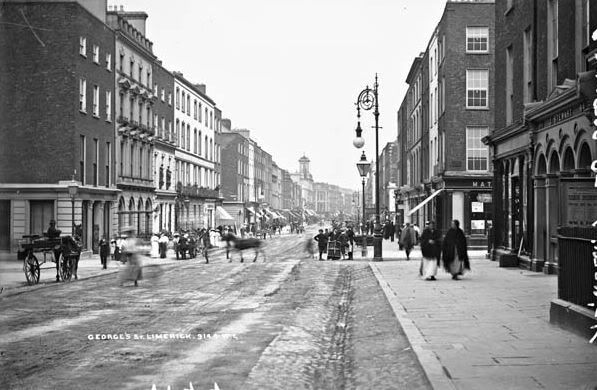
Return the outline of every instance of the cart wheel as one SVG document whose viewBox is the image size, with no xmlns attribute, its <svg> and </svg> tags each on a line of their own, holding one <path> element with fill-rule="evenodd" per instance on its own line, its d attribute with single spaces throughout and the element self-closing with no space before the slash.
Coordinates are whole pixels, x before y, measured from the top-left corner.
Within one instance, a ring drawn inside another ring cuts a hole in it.
<svg viewBox="0 0 597 390">
<path fill-rule="evenodd" d="M 29 253 L 24 261 L 23 269 L 26 277 L 27 283 L 30 285 L 36 284 L 39 282 L 40 274 L 40 268 L 39 263 L 36 257 L 31 253 Z"/>
<path fill-rule="evenodd" d="M 71 256 L 65 256 L 63 253 L 60 258 L 59 271 L 60 276 L 63 282 L 64 281 L 70 281 L 72 276 L 72 272 L 73 260 Z"/>
</svg>

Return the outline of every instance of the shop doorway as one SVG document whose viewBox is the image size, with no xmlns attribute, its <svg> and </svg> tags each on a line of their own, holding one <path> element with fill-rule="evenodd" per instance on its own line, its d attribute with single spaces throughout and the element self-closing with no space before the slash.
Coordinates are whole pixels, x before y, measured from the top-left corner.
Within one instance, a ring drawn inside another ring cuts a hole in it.
<svg viewBox="0 0 597 390">
<path fill-rule="evenodd" d="M 0 250 L 10 250 L 10 225 L 11 217 L 10 210 L 11 200 L 2 200 L 0 203 Z"/>
</svg>

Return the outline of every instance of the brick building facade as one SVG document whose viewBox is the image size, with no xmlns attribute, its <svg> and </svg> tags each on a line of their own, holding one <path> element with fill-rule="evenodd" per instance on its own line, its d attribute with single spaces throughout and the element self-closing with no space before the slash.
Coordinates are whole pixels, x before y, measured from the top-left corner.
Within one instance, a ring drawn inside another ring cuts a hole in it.
<svg viewBox="0 0 597 390">
<path fill-rule="evenodd" d="M 117 198 L 113 168 L 115 139 L 114 132 L 114 32 L 104 24 L 104 14 L 75 2 L 28 3 L 4 1 L 0 17 L 2 32 L 0 36 L 0 87 L 3 92 L 0 97 L 3 124 L 0 128 L 0 233 L 0 250 L 16 251 L 19 239 L 26 234 L 41 234 L 47 230 L 50 219 L 57 219 L 57 227 L 65 234 L 72 234 L 73 223 L 79 225 L 85 250 L 97 250 L 97 242 L 102 235 L 110 236 L 114 205 Z M 79 187 L 74 199 L 74 222 L 71 215 L 71 200 L 66 186 L 73 176 Z M 38 28 L 35 34 L 22 25 L 23 18 Z"/>
<path fill-rule="evenodd" d="M 487 148 L 480 141 L 493 129 L 494 83 L 493 71 L 494 13 L 494 2 L 487 0 L 472 1 L 447 1 L 441 20 L 433 33 L 425 53 L 420 56 L 422 65 L 414 63 L 408 79 L 412 83 L 408 93 L 418 93 L 416 71 L 419 67 L 425 75 L 426 83 L 434 87 L 421 87 L 422 117 L 412 115 L 416 102 L 409 95 L 405 101 L 407 107 L 399 110 L 399 136 L 406 137 L 406 144 L 402 149 L 408 154 L 406 178 L 401 180 L 400 201 L 404 201 L 405 219 L 423 225 L 426 220 L 435 219 L 439 228 L 445 232 L 453 219 L 459 220 L 472 245 L 485 245 L 491 218 L 491 166 Z M 415 148 L 419 131 L 421 141 L 426 146 L 419 151 Z M 413 194 L 420 202 L 416 203 L 409 200 Z M 409 131 L 416 135 L 409 140 Z"/>
<path fill-rule="evenodd" d="M 496 26 L 496 84 L 505 86 L 496 97 L 495 129 L 484 141 L 492 147 L 494 162 L 494 213 L 493 256 L 501 261 L 548 273 L 558 271 L 558 251 L 557 228 L 561 226 L 587 226 L 597 219 L 597 204 L 591 200 L 594 183 L 594 178 L 589 168 L 597 153 L 591 134 L 595 131 L 592 105 L 595 98 L 595 43 L 591 43 L 590 33 L 597 28 L 597 8 L 588 1 L 564 1 L 551 0 L 544 2 L 516 2 L 508 4 L 499 1 L 495 8 Z M 577 199 L 585 200 L 579 205 Z"/>
</svg>

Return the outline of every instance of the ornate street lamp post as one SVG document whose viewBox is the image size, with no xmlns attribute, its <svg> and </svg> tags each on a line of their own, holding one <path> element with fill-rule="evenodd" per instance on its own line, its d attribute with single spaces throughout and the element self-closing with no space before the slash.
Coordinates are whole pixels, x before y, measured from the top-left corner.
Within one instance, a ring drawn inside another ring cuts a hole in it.
<svg viewBox="0 0 597 390">
<path fill-rule="evenodd" d="M 375 121 L 375 152 L 376 157 L 375 162 L 376 166 L 375 177 L 375 219 L 373 244 L 374 248 L 374 254 L 373 261 L 382 261 L 382 237 L 380 219 L 380 210 L 379 159 L 379 118 L 377 73 L 375 77 L 375 82 L 372 90 L 367 86 L 359 95 L 356 103 L 358 123 L 356 131 L 356 137 L 353 141 L 353 145 L 357 148 L 361 148 L 364 144 L 364 140 L 361 136 L 362 130 L 360 124 L 360 109 L 367 110 L 373 110 Z"/>
<path fill-rule="evenodd" d="M 77 194 L 78 190 L 78 183 L 74 180 L 74 176 L 73 174 L 71 181 L 68 185 L 68 192 L 71 199 L 71 203 L 72 223 L 72 235 L 74 238 L 76 230 L 75 219 L 75 198 Z"/>
<path fill-rule="evenodd" d="M 356 165 L 360 175 L 362 179 L 363 209 L 363 216 L 362 223 L 364 226 L 366 217 L 365 212 L 365 178 L 368 174 L 370 169 L 370 163 L 368 163 L 364 150 L 359 161 Z M 362 231 L 365 229 L 361 229 L 362 233 L 362 256 L 364 259 L 367 255 L 367 237 L 366 232 Z"/>
</svg>

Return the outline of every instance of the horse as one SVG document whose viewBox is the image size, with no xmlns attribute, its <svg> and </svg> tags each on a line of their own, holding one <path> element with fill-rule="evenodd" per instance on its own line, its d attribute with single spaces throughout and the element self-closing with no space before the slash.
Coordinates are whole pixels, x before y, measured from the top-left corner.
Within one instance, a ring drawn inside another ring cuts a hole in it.
<svg viewBox="0 0 597 390">
<path fill-rule="evenodd" d="M 229 233 L 222 236 L 222 239 L 227 242 L 228 247 L 232 243 L 235 250 L 239 251 L 241 259 L 240 262 L 244 262 L 244 259 L 242 255 L 242 251 L 248 249 L 255 249 L 255 257 L 253 261 L 255 263 L 260 252 L 263 256 L 265 262 L 265 254 L 262 248 L 263 243 L 262 240 L 255 238 L 248 238 L 244 239 L 236 237 L 233 233 Z M 230 262 L 233 260 L 230 256 Z"/>
<path fill-rule="evenodd" d="M 74 275 L 76 281 L 78 278 L 77 272 L 81 249 L 80 238 L 79 236 L 71 237 L 73 236 L 63 236 L 59 238 L 60 244 L 54 249 L 54 253 L 56 265 L 56 282 L 60 280 L 59 274 L 61 262 L 59 260 L 62 256 L 62 262 L 66 264 L 65 266 L 70 268 L 70 270 L 63 270 L 64 276 L 69 280 L 72 275 Z"/>
</svg>

